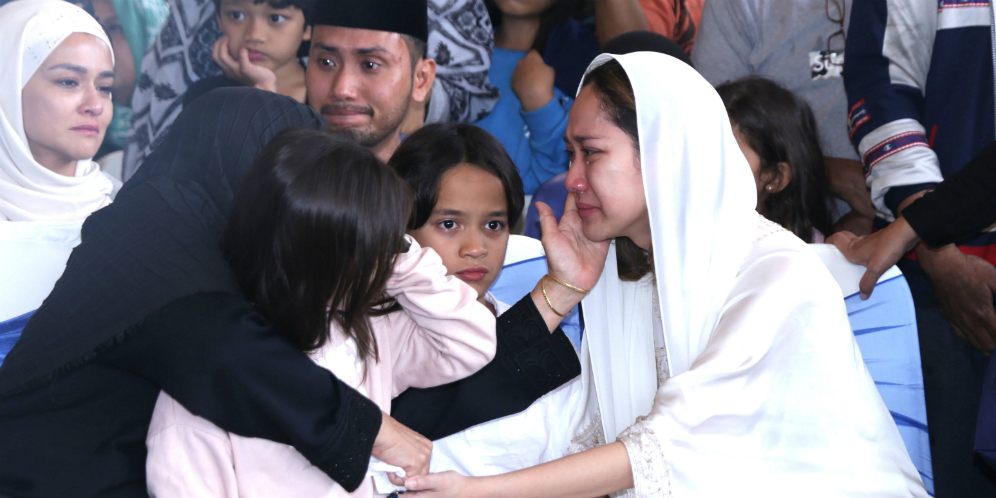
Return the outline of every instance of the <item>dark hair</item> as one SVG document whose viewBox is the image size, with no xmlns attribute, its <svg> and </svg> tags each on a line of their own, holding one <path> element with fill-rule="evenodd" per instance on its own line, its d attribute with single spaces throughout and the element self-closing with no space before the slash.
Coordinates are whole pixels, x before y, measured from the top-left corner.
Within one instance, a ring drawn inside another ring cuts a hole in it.
<svg viewBox="0 0 996 498">
<path fill-rule="evenodd" d="M 832 222 L 829 208 L 830 196 L 828 179 L 825 170 L 816 121 L 808 104 L 783 87 L 768 79 L 753 76 L 720 85 L 717 90 L 725 105 L 731 121 L 737 126 L 751 148 L 760 156 L 762 170 L 777 170 L 779 162 L 786 162 L 792 169 L 792 179 L 783 190 L 768 195 L 764 202 L 765 216 L 788 229 L 807 242 L 812 242 L 814 228 L 828 236 L 832 231 Z"/>
<path fill-rule="evenodd" d="M 523 185 L 515 165 L 499 141 L 482 128 L 464 123 L 437 123 L 424 126 L 405 139 L 391 158 L 388 164 L 408 183 L 414 194 L 414 207 L 408 225 L 409 230 L 418 229 L 426 223 L 438 201 L 440 180 L 447 171 L 461 164 L 472 165 L 498 177 L 504 188 L 508 211 L 508 224 L 510 228 L 514 226 L 521 215 L 524 203 Z"/>
<path fill-rule="evenodd" d="M 423 40 L 414 36 L 406 34 L 400 34 L 407 47 L 409 54 L 412 70 L 414 71 L 415 67 L 420 60 L 426 57 L 427 43 Z"/>
<path fill-rule="evenodd" d="M 627 75 L 619 62 L 613 59 L 590 71 L 583 80 L 582 87 L 593 85 L 601 102 L 600 107 L 613 124 L 625 132 L 632 140 L 635 149 L 639 154 L 639 139 L 635 95 Z M 650 254 L 642 249 L 627 237 L 616 237 L 616 247 L 619 278 L 625 281 L 636 281 L 653 272 L 653 260 Z"/>
<path fill-rule="evenodd" d="M 275 9 L 280 9 L 292 7 L 300 10 L 304 13 L 306 25 L 311 25 L 311 15 L 315 5 L 318 0 L 250 0 L 256 5 L 265 3 Z M 213 0 L 217 15 L 220 15 L 220 7 L 223 0 Z"/>
<path fill-rule="evenodd" d="M 388 303 L 383 290 L 393 269 L 394 256 L 404 247 L 404 229 L 411 207 L 409 188 L 368 149 L 337 140 L 323 130 L 292 128 L 278 133 L 253 161 L 236 195 L 221 246 L 245 296 L 301 351 L 314 351 L 328 342 L 331 322 L 338 324 L 346 336 L 354 339 L 361 359 L 377 358 L 377 346 L 368 318 L 382 313 Z"/>
<path fill-rule="evenodd" d="M 621 55 L 643 51 L 656 52 L 671 56 L 693 67 L 690 57 L 685 52 L 676 42 L 660 34 L 649 31 L 631 31 L 619 35 L 602 45 L 598 54 L 608 54 Z"/>
<path fill-rule="evenodd" d="M 585 0 L 555 0 L 547 9 L 540 14 L 540 25 L 531 47 L 543 55 L 547 40 L 555 27 L 573 18 L 580 18 L 589 6 Z M 494 0 L 486 0 L 485 3 L 493 26 L 496 31 L 501 25 L 501 11 Z"/>
</svg>

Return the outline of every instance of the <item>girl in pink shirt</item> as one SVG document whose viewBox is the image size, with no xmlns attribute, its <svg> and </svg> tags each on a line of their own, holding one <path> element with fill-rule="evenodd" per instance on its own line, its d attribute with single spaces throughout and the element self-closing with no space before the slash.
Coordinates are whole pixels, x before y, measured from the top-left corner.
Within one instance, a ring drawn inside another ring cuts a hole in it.
<svg viewBox="0 0 996 498">
<path fill-rule="evenodd" d="M 495 353 L 495 319 L 470 286 L 449 275 L 438 255 L 404 235 L 412 203 L 408 187 L 367 149 L 338 142 L 320 131 L 293 129 L 281 133 L 257 156 L 236 196 L 222 246 L 243 291 L 265 317 L 284 331 L 285 337 L 315 361 L 389 412 L 391 399 L 409 387 L 431 387 L 464 378 L 490 362 Z M 375 496 L 370 478 L 351 495 L 289 445 L 229 433 L 187 410 L 164 393 L 160 393 L 148 434 L 147 482 L 150 495 L 157 497 L 336 496 Z"/>
</svg>

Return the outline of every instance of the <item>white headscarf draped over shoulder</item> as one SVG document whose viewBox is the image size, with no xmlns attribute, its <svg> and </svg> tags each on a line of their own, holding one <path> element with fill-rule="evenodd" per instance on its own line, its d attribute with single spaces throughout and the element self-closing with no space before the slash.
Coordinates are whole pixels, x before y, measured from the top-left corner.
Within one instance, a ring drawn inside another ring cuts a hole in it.
<svg viewBox="0 0 996 498">
<path fill-rule="evenodd" d="M 571 417 L 576 437 L 568 451 L 619 440 L 627 449 L 635 486 L 626 494 L 637 497 L 766 495 L 770 496 L 927 497 L 894 422 L 873 383 L 856 344 L 838 288 L 824 265 L 799 238 L 755 213 L 756 190 L 751 170 L 736 142 L 725 108 L 715 90 L 689 66 L 663 54 L 642 52 L 619 56 L 600 55 L 589 68 L 589 72 L 614 58 L 622 66 L 632 86 L 636 103 L 642 177 L 651 231 L 654 274 L 638 282 L 620 281 L 613 246 L 598 284 L 582 302 L 585 329 L 580 357 L 586 406 L 581 420 Z M 659 375 L 658 362 L 667 367 L 667 375 Z"/>
<path fill-rule="evenodd" d="M 47 169 L 35 160 L 29 148 L 23 125 L 22 90 L 47 57 L 70 35 L 78 32 L 93 35 L 111 47 L 110 43 L 100 24 L 82 9 L 63 0 L 17 0 L 0 7 L 0 45 L 5 52 L 0 65 L 0 168 L 0 221 L 80 221 L 111 202 L 115 187 L 111 179 L 102 173 L 98 165 L 90 159 L 78 161 L 75 177 L 62 176 Z M 108 104 L 104 112 L 113 112 Z"/>
<path fill-rule="evenodd" d="M 640 52 L 623 55 L 600 55 L 589 67 L 588 72 L 615 58 L 630 76 L 637 108 L 641 168 L 652 234 L 656 287 L 649 276 L 640 282 L 622 282 L 618 276 L 614 243 L 610 250 L 601 279 L 583 303 L 585 326 L 584 347 L 588 350 L 604 434 L 610 443 L 618 434 L 651 409 L 658 386 L 653 329 L 653 290 L 657 291 L 668 364 L 671 377 L 688 370 L 707 344 L 736 276 L 754 240 L 758 221 L 754 180 L 749 166 L 736 142 L 723 103 L 711 85 L 687 64 L 660 53 Z M 592 412 L 586 424 L 598 417 Z"/>
</svg>

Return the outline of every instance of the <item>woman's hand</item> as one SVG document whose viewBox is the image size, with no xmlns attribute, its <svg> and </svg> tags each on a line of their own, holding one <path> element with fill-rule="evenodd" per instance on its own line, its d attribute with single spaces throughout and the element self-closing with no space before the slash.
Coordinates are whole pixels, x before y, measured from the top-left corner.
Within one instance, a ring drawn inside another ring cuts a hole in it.
<svg viewBox="0 0 996 498">
<path fill-rule="evenodd" d="M 448 472 L 412 477 L 405 480 L 406 496 L 411 496 L 429 498 L 480 498 L 478 494 L 473 491 L 474 485 L 478 479 L 466 477 L 456 472 L 450 471 Z"/>
<path fill-rule="evenodd" d="M 372 455 L 389 464 L 400 467 L 405 470 L 407 476 L 418 476 L 428 472 L 432 447 L 432 442 L 426 438 L 395 420 L 387 414 L 383 413 L 382 424 L 374 443 L 372 451 Z M 402 480 L 393 473 L 388 473 L 389 480 L 396 485 L 402 485 Z"/>
<path fill-rule="evenodd" d="M 542 241 L 547 257 L 550 274 L 561 280 L 589 291 L 596 284 L 602 272 L 610 243 L 610 241 L 594 242 L 587 238 L 583 231 L 582 220 L 578 214 L 574 196 L 568 196 L 559 226 L 551 208 L 542 202 L 537 202 L 536 206 L 539 214 L 542 234 Z"/>
<path fill-rule="evenodd" d="M 559 226 L 550 207 L 542 202 L 535 203 L 539 214 L 542 234 L 542 242 L 547 256 L 548 270 L 550 275 L 565 283 L 590 291 L 597 282 L 603 269 L 610 241 L 594 242 L 585 237 L 573 196 L 569 196 Z M 571 289 L 552 280 L 544 278 L 539 282 L 531 293 L 533 301 L 551 332 L 555 331 L 563 318 L 562 314 L 566 314 L 584 298 L 585 294 Z"/>
</svg>

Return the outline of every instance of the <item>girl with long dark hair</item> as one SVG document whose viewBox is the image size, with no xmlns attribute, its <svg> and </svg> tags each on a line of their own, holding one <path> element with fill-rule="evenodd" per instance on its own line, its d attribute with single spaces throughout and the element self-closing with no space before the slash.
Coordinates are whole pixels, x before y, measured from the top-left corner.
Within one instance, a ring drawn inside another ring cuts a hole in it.
<svg viewBox="0 0 996 498">
<path fill-rule="evenodd" d="M 533 412 L 535 402 L 582 373 L 573 343 L 558 327 L 566 314 L 585 296 L 570 286 L 591 285 L 599 270 L 581 265 L 562 251 L 548 250 L 546 266 L 551 276 L 542 278 L 531 292 L 514 303 L 502 303 L 489 290 L 502 270 L 511 236 L 510 229 L 520 216 L 524 201 L 519 177 L 512 161 L 495 138 L 476 126 L 461 123 L 429 124 L 408 137 L 389 162 L 414 191 L 414 208 L 408 223 L 409 234 L 422 245 L 439 253 L 449 273 L 476 289 L 479 301 L 498 315 L 497 329 L 498 351 L 493 362 L 468 378 L 432 389 L 412 389 L 397 397 L 392 404 L 393 416 L 410 428 L 434 440 L 455 436 L 442 460 L 435 451 L 432 464 L 450 468 L 455 461 L 463 469 L 482 470 L 482 465 L 529 462 L 531 449 L 520 444 L 528 438 L 540 439 L 540 431 L 517 431 L 516 439 L 504 439 L 522 459 L 493 458 L 480 451 L 460 452 L 469 434 L 478 448 L 486 444 L 475 437 L 490 437 L 493 424 L 515 426 L 524 410 Z"/>
<path fill-rule="evenodd" d="M 775 82 L 762 77 L 752 76 L 721 85 L 716 88 L 727 109 L 737 142 L 750 164 L 757 187 L 757 210 L 760 214 L 786 228 L 808 243 L 821 243 L 832 231 L 829 181 L 825 172 L 816 120 L 808 104 Z"/>
<path fill-rule="evenodd" d="M 492 360 L 495 350 L 494 317 L 478 302 L 475 290 L 448 274 L 437 254 L 404 236 L 412 199 L 407 186 L 368 150 L 356 145 L 338 142 L 322 130 L 290 129 L 276 136 L 254 161 L 235 197 L 221 246 L 241 289 L 257 310 L 303 352 L 389 413 L 391 399 L 409 387 L 432 387 L 468 376 Z M 218 496 L 374 496 L 372 480 L 368 479 L 351 495 L 292 447 L 263 439 L 241 437 L 196 416 L 163 392 L 158 401 L 148 437 L 147 479 L 150 491 L 157 496 L 194 496 L 208 493 Z"/>
</svg>

